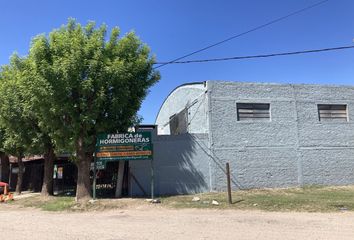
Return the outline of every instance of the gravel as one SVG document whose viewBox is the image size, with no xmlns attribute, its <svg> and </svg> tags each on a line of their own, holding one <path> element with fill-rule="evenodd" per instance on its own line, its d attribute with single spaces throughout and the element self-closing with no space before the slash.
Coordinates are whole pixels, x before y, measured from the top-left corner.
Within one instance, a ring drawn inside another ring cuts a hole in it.
<svg viewBox="0 0 354 240">
<path fill-rule="evenodd" d="M 128 239 L 231 239 L 297 239 L 317 239 L 326 240 L 333 239 L 350 240 L 354 239 L 354 212 L 324 213 L 306 213 L 247 211 L 232 210 L 170 209 L 165 208 L 160 205 L 148 205 L 129 207 L 125 209 L 121 209 L 98 212 L 77 213 L 73 212 L 46 212 L 35 209 L 25 209 L 7 204 L 0 204 L 1 236 L 6 236 L 10 239 L 88 239 L 105 239 L 109 240 Z"/>
</svg>

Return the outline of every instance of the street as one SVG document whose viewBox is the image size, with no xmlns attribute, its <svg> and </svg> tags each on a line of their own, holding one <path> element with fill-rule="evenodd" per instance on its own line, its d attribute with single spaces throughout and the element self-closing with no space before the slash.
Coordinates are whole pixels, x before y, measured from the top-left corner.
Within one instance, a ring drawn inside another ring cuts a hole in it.
<svg viewBox="0 0 354 240">
<path fill-rule="evenodd" d="M 105 239 L 109 240 L 118 239 L 240 239 L 331 239 L 354 240 L 354 212 L 330 213 L 303 213 L 247 211 L 229 210 L 169 209 L 156 205 L 143 205 L 99 212 L 47 212 L 36 209 L 28 209 L 6 204 L 1 204 L 0 209 L 2 236 L 7 236 L 11 239 Z"/>
</svg>

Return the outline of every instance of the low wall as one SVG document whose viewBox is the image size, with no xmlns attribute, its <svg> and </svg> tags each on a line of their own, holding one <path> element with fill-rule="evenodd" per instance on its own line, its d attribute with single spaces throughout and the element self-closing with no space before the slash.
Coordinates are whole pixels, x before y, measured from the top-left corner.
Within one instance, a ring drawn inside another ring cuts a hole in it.
<svg viewBox="0 0 354 240">
<path fill-rule="evenodd" d="M 153 136 L 153 144 L 154 158 L 153 162 L 155 178 L 155 195 L 164 195 L 183 194 L 203 192 L 209 191 L 209 182 L 210 176 L 209 171 L 208 140 L 208 134 L 184 134 L 175 136 L 169 135 Z M 135 177 L 143 188 L 146 193 L 150 195 L 151 161 L 130 161 L 129 163 L 131 172 Z M 132 179 L 130 193 L 134 196 L 140 196 L 145 195 L 136 182 Z"/>
</svg>

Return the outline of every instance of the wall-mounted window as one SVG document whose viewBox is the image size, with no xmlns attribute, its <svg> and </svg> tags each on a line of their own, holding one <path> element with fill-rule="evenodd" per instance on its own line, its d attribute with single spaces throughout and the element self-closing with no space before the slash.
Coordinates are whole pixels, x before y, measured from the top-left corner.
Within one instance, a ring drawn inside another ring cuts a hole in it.
<svg viewBox="0 0 354 240">
<path fill-rule="evenodd" d="M 318 111 L 319 121 L 334 122 L 344 122 L 348 121 L 348 116 L 347 105 L 343 104 L 318 104 Z"/>
<path fill-rule="evenodd" d="M 270 121 L 270 104 L 266 103 L 237 103 L 237 121 Z"/>
<path fill-rule="evenodd" d="M 173 135 L 177 135 L 185 133 L 189 132 L 188 131 L 188 110 L 186 107 L 185 109 L 174 115 L 170 116 L 169 122 L 170 128 L 170 134 Z"/>
</svg>

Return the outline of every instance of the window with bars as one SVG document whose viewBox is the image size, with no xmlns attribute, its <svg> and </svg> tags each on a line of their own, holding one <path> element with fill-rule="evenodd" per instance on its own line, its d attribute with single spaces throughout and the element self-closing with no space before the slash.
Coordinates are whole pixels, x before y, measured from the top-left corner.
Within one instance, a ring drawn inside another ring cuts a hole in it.
<svg viewBox="0 0 354 240">
<path fill-rule="evenodd" d="M 318 111 L 319 121 L 338 122 L 344 122 L 348 121 L 348 118 L 347 105 L 343 104 L 318 104 Z"/>
<path fill-rule="evenodd" d="M 237 121 L 270 121 L 270 104 L 266 103 L 237 103 Z"/>
</svg>

